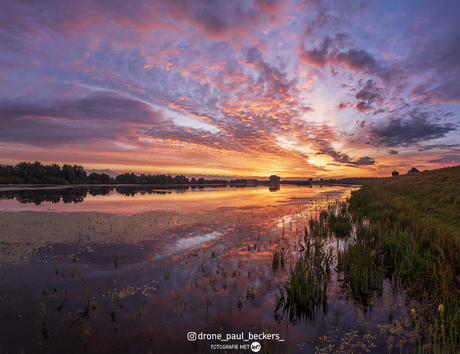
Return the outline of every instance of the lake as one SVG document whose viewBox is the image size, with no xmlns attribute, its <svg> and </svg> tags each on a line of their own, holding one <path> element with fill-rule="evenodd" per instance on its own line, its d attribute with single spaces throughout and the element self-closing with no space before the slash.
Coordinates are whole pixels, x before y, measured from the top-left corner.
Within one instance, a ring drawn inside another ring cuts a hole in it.
<svg viewBox="0 0 460 354">
<path fill-rule="evenodd" d="M 250 353 L 255 352 L 282 353 L 302 351 L 308 353 L 324 352 L 343 343 L 343 352 L 360 352 L 366 348 L 374 352 L 387 352 L 396 346 L 389 338 L 392 329 L 388 325 L 389 307 L 393 317 L 404 316 L 404 299 L 386 286 L 384 293 L 362 305 L 342 286 L 340 272 L 334 269 L 327 290 L 327 300 L 310 315 L 294 319 L 276 308 L 276 299 L 298 257 L 308 220 L 317 218 L 322 209 L 334 212 L 340 204 L 346 202 L 355 186 L 311 186 L 282 185 L 278 187 L 263 186 L 242 188 L 218 187 L 163 189 L 144 186 L 81 187 L 58 189 L 0 190 L 0 348 L 0 352 L 137 353 Z M 331 235 L 323 247 L 331 248 L 334 255 L 347 244 Z M 273 257 L 276 250 L 285 252 L 285 267 L 273 268 Z"/>
</svg>

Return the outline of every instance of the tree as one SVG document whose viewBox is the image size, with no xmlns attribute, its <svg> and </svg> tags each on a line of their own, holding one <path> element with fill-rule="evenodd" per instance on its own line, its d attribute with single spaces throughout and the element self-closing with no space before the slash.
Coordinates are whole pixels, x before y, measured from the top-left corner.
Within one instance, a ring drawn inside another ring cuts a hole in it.
<svg viewBox="0 0 460 354">
<path fill-rule="evenodd" d="M 392 176 L 398 176 L 399 174 L 399 172 L 395 171 L 393 171 L 392 174 Z"/>
</svg>

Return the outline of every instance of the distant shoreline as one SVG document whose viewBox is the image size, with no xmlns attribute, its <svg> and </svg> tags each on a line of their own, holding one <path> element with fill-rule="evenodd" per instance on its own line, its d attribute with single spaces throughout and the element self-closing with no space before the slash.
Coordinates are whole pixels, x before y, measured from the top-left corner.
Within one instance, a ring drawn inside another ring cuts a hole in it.
<svg viewBox="0 0 460 354">
<path fill-rule="evenodd" d="M 238 187 L 251 187 L 264 186 L 269 187 L 274 185 L 264 181 L 264 182 L 246 184 L 242 183 L 215 184 L 211 183 L 207 184 L 190 184 L 192 183 L 184 184 L 73 184 L 63 185 L 41 184 L 16 184 L 0 185 L 0 191 L 39 190 L 54 190 L 83 187 L 127 187 L 151 187 L 161 189 L 175 188 L 176 189 L 194 187 L 229 187 L 233 186 Z M 314 181 L 307 185 L 295 181 L 291 182 L 287 181 L 282 181 L 279 185 L 295 185 L 307 187 L 315 185 L 334 186 L 348 186 L 353 185 L 360 186 L 363 184 L 358 181 L 353 182 L 349 181 L 345 182 L 323 181 Z"/>
</svg>

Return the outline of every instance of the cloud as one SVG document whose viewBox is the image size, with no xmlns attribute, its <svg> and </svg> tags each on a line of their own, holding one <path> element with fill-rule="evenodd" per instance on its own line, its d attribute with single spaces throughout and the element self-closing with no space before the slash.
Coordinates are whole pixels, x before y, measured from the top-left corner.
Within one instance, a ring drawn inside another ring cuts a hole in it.
<svg viewBox="0 0 460 354">
<path fill-rule="evenodd" d="M 317 152 L 329 157 L 335 164 L 346 167 L 381 167 L 372 147 L 384 147 L 391 155 L 400 146 L 413 146 L 424 150 L 435 145 L 454 145 L 459 141 L 452 133 L 458 128 L 460 56 L 459 41 L 458 6 L 449 2 L 440 7 L 428 2 L 414 8 L 404 4 L 396 10 L 388 8 L 385 16 L 381 16 L 379 5 L 371 2 L 357 2 L 249 0 L 223 1 L 194 0 L 115 2 L 84 0 L 78 3 L 65 0 L 33 2 L 4 1 L 0 15 L 0 115 L 1 124 L 0 142 L 21 144 L 53 150 L 71 145 L 75 151 L 91 151 L 102 160 L 124 155 L 128 159 L 170 166 L 174 163 L 221 167 L 225 164 L 240 171 L 245 165 L 261 169 L 266 165 L 289 169 L 318 171 L 325 168 L 311 164 Z M 349 149 L 344 142 L 354 132 L 355 147 L 361 141 L 365 149 L 358 152 Z"/>
<path fill-rule="evenodd" d="M 326 37 L 323 42 L 320 48 L 314 48 L 307 51 L 302 43 L 299 50 L 300 52 L 298 56 L 300 61 L 309 65 L 322 69 L 327 64 L 328 60 L 328 49 L 331 43 L 330 37 Z"/>
<path fill-rule="evenodd" d="M 18 142 L 40 146 L 52 146 L 71 143 L 83 146 L 90 144 L 93 140 L 108 139 L 116 140 L 127 135 L 133 134 L 144 126 L 165 126 L 170 123 L 161 113 L 154 110 L 148 105 L 139 101 L 126 98 L 115 93 L 101 92 L 96 92 L 85 97 L 72 99 L 45 101 L 33 100 L 29 102 L 25 99 L 12 101 L 3 100 L 0 104 L 0 119 L 2 126 L 0 137 L 1 141 Z"/>
<path fill-rule="evenodd" d="M 424 145 L 420 148 L 417 150 L 421 152 L 426 151 L 428 151 L 434 149 L 450 149 L 455 148 L 460 146 L 460 144 L 431 144 L 429 145 Z"/>
<path fill-rule="evenodd" d="M 395 116 L 391 117 L 386 121 L 374 125 L 368 130 L 372 143 L 377 146 L 396 147 L 401 146 L 405 147 L 414 145 L 420 142 L 427 141 L 444 137 L 447 133 L 458 130 L 453 123 L 439 123 L 430 119 L 429 113 L 415 109 L 407 113 L 407 117 Z"/>
<path fill-rule="evenodd" d="M 370 74 L 378 74 L 382 69 L 378 63 L 373 56 L 368 53 L 364 50 L 360 49 L 351 49 L 346 52 L 340 52 L 334 55 L 330 60 L 333 63 L 339 66 L 343 65 L 345 67 L 350 70 L 357 72 L 362 72 Z"/>
<path fill-rule="evenodd" d="M 456 154 L 445 154 L 438 158 L 430 160 L 427 162 L 434 163 L 439 163 L 453 165 L 459 165 L 460 163 L 460 155 Z"/>
<path fill-rule="evenodd" d="M 17 99 L 14 101 L 3 100 L 0 104 L 0 116 L 2 120 L 11 119 L 28 116 L 38 117 L 61 118 L 79 120 L 99 120 L 115 122 L 145 123 L 152 124 L 158 123 L 162 119 L 161 114 L 154 111 L 148 104 L 132 99 L 124 97 L 116 93 L 104 92 L 95 92 L 85 97 L 47 101 L 37 99 L 30 101 Z"/>
<path fill-rule="evenodd" d="M 352 106 L 352 104 L 348 102 L 346 103 L 341 102 L 337 105 L 337 109 L 340 109 L 341 110 L 346 108 L 350 106 Z"/>
<path fill-rule="evenodd" d="M 364 166 L 375 165 L 375 161 L 374 158 L 365 156 L 366 157 L 360 157 L 356 159 L 353 159 L 348 155 L 344 153 L 337 151 L 333 148 L 331 144 L 323 142 L 324 147 L 315 154 L 320 155 L 324 155 L 328 156 L 333 159 L 336 163 L 344 164 L 349 167 L 359 167 Z"/>
</svg>

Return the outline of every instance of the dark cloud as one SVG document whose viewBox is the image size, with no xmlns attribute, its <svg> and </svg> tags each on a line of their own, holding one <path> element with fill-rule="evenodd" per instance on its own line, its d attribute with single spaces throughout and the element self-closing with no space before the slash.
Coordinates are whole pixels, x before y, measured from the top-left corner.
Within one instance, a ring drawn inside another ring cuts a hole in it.
<svg viewBox="0 0 460 354">
<path fill-rule="evenodd" d="M 383 88 L 379 87 L 375 85 L 373 80 L 368 80 L 363 86 L 360 79 L 359 83 L 360 89 L 356 94 L 355 97 L 358 102 L 356 105 L 357 112 L 364 113 L 368 111 L 374 110 L 374 114 L 380 113 L 383 109 L 376 109 L 376 106 L 380 106 L 384 103 L 384 99 Z"/>
<path fill-rule="evenodd" d="M 364 86 L 354 97 L 358 100 L 368 101 L 366 102 L 371 103 L 377 102 L 375 103 L 381 104 L 383 101 L 383 90 L 381 87 L 377 87 L 374 83 L 373 80 L 368 80 Z"/>
<path fill-rule="evenodd" d="M 345 65 L 345 67 L 356 72 L 363 72 L 369 74 L 378 74 L 382 69 L 374 57 L 364 50 L 360 49 L 351 49 L 347 52 L 339 52 L 330 60 L 334 63 L 338 65 Z"/>
<path fill-rule="evenodd" d="M 365 112 L 373 109 L 373 106 L 368 103 L 369 102 L 364 101 L 360 101 L 356 106 L 357 111 L 361 113 L 365 113 Z"/>
<path fill-rule="evenodd" d="M 303 44 L 300 46 L 300 50 L 299 59 L 303 62 L 310 65 L 321 69 L 327 64 L 328 60 L 328 49 L 331 43 L 331 39 L 328 37 L 326 37 L 320 47 L 321 48 L 315 48 L 308 50 L 306 50 Z"/>
<path fill-rule="evenodd" d="M 321 149 L 315 154 L 320 155 L 325 155 L 331 157 L 335 162 L 346 165 L 350 167 L 358 167 L 362 166 L 375 165 L 375 161 L 374 158 L 368 157 L 361 157 L 357 159 L 352 159 L 349 155 L 336 151 L 330 144 L 326 144 L 328 145 Z"/>
<path fill-rule="evenodd" d="M 44 101 L 35 101 L 29 102 L 26 100 L 6 101 L 0 102 L 0 120 L 12 119 L 23 117 L 38 117 L 57 118 L 79 120 L 100 120 L 114 122 L 143 123 L 153 124 L 157 123 L 162 119 L 161 115 L 153 111 L 150 106 L 139 101 L 126 98 L 114 93 L 100 92 L 96 92 L 86 97 L 69 100 L 52 101 L 48 102 Z"/>
<path fill-rule="evenodd" d="M 433 144 L 429 145 L 425 145 L 418 149 L 419 152 L 427 151 L 435 149 L 450 149 L 455 148 L 460 146 L 460 144 Z"/>
<path fill-rule="evenodd" d="M 130 133 L 129 129 L 108 125 L 104 125 L 92 124 L 88 122 L 84 123 L 65 119 L 24 116 L 2 121 L 2 128 L 0 131 L 0 141 L 24 144 L 46 148 L 47 147 L 59 147 L 72 145 L 74 146 L 85 147 L 99 140 L 106 140 L 114 143 L 121 137 Z"/>
<path fill-rule="evenodd" d="M 448 123 L 439 123 L 429 119 L 430 115 L 426 112 L 422 112 L 416 109 L 407 113 L 405 117 L 398 116 L 396 117 L 391 117 L 386 121 L 374 125 L 368 129 L 372 143 L 377 146 L 381 145 L 389 147 L 406 146 L 410 146 L 420 142 L 427 141 L 444 137 L 447 133 L 457 130 L 454 124 Z"/>
<path fill-rule="evenodd" d="M 165 126 L 171 122 L 164 119 L 161 113 L 152 110 L 150 106 L 139 101 L 126 98 L 114 93 L 102 92 L 96 92 L 86 97 L 56 101 L 36 100 L 30 101 L 26 99 L 13 101 L 3 100 L 0 104 L 0 120 L 2 127 L 0 135 L 0 141 L 22 143 L 37 146 L 53 146 L 65 144 L 74 144 L 85 146 L 101 139 L 116 141 L 122 137 L 136 134 L 146 126 Z"/>
<path fill-rule="evenodd" d="M 391 149 L 389 151 L 388 149 L 388 153 L 391 155 L 395 155 L 398 154 L 398 151 Z"/>
</svg>

